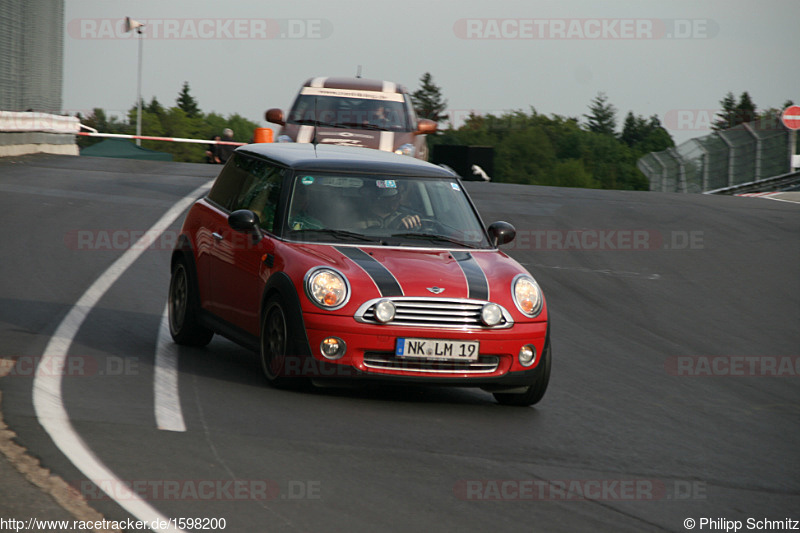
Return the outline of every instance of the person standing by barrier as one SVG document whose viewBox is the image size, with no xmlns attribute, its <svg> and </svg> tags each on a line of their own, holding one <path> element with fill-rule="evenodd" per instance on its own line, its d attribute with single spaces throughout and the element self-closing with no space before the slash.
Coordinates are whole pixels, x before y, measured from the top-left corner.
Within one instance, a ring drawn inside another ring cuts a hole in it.
<svg viewBox="0 0 800 533">
<path fill-rule="evenodd" d="M 217 155 L 217 151 L 220 145 L 216 144 L 209 144 L 207 149 L 205 153 L 206 155 L 206 162 L 210 164 L 216 164 L 220 163 L 219 159 Z M 216 135 L 210 140 L 217 141 L 221 140 L 221 136 Z"/>
<path fill-rule="evenodd" d="M 237 146 L 226 144 L 217 144 L 216 156 L 220 164 L 224 164 L 228 159 L 236 147 Z M 229 128 L 224 128 L 221 140 L 227 142 L 234 142 L 233 136 L 234 134 L 233 130 Z"/>
</svg>

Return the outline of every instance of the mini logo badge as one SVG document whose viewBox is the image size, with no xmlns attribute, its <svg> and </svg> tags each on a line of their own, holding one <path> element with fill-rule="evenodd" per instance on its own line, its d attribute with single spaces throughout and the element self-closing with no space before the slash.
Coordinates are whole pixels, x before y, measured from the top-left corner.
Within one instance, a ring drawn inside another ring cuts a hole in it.
<svg viewBox="0 0 800 533">
<path fill-rule="evenodd" d="M 437 295 L 443 292 L 446 289 L 435 286 L 433 287 L 429 287 L 426 289 L 434 294 L 438 294 Z"/>
</svg>

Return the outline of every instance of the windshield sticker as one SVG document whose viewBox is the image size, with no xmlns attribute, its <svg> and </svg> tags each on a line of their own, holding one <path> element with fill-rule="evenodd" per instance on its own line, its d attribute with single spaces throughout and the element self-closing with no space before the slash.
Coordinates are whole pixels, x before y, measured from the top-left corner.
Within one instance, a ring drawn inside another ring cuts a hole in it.
<svg viewBox="0 0 800 533">
<path fill-rule="evenodd" d="M 326 186 L 344 188 L 359 188 L 363 186 L 361 178 L 350 177 L 322 177 L 320 184 Z"/>
<path fill-rule="evenodd" d="M 377 179 L 376 184 L 378 188 L 387 189 L 396 189 L 397 185 L 395 180 L 378 180 Z"/>
<path fill-rule="evenodd" d="M 451 182 L 451 186 L 453 190 L 458 191 L 460 191 L 461 190 L 459 185 L 457 183 L 453 182 Z"/>
<path fill-rule="evenodd" d="M 304 185 L 310 185 L 314 183 L 315 179 L 314 177 L 310 176 L 305 176 L 301 178 L 301 183 Z"/>
<path fill-rule="evenodd" d="M 325 88 L 307 87 L 303 87 L 299 93 L 303 95 L 322 96 L 327 96 L 345 98 L 351 98 L 367 100 L 373 100 L 399 102 L 404 102 L 403 94 L 395 92 L 384 92 L 353 89 Z"/>
</svg>

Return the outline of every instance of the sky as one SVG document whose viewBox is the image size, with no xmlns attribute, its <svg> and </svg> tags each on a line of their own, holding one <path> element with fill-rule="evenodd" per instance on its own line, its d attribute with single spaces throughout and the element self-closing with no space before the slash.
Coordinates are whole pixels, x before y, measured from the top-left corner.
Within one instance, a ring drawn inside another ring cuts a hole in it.
<svg viewBox="0 0 800 533">
<path fill-rule="evenodd" d="M 656 114 L 678 143 L 707 134 L 721 99 L 728 93 L 749 93 L 759 109 L 782 107 L 787 100 L 800 101 L 800 71 L 798 67 L 800 0 L 524 0 L 402 0 L 319 0 L 287 2 L 271 0 L 185 1 L 65 0 L 63 111 L 86 114 L 97 107 L 122 117 L 136 102 L 138 47 L 136 34 L 124 32 L 124 17 L 145 22 L 142 37 L 142 96 L 146 103 L 155 96 L 164 107 L 173 106 L 185 81 L 203 111 L 228 115 L 237 113 L 265 127 L 264 111 L 273 107 L 288 109 L 305 79 L 321 76 L 356 76 L 393 81 L 416 91 L 423 73 L 429 72 L 447 100 L 449 118 L 457 127 L 470 112 L 496 115 L 516 110 L 583 118 L 592 100 L 602 91 L 616 108 L 619 130 L 628 111 L 647 117 Z"/>
</svg>

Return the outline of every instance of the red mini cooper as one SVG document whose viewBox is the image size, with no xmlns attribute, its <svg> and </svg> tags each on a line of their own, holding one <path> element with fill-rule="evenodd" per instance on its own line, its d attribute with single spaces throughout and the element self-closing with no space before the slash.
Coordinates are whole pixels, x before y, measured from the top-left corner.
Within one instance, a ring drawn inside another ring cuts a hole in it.
<svg viewBox="0 0 800 533">
<path fill-rule="evenodd" d="M 551 361 L 547 310 L 543 294 L 531 274 L 496 247 L 513 239 L 516 231 L 509 223 L 495 222 L 486 229 L 460 181 L 451 171 L 413 158 L 368 149 L 308 144 L 260 144 L 240 147 L 224 167 L 207 196 L 197 201 L 188 213 L 172 258 L 169 294 L 169 325 L 175 343 L 205 346 L 216 332 L 258 353 L 265 376 L 274 386 L 289 387 L 310 379 L 369 379 L 484 388 L 502 404 L 531 405 L 542 399 L 548 385 Z"/>
</svg>

